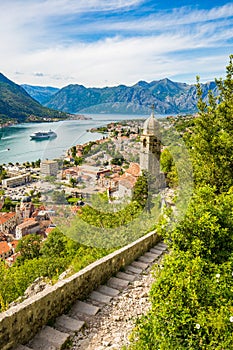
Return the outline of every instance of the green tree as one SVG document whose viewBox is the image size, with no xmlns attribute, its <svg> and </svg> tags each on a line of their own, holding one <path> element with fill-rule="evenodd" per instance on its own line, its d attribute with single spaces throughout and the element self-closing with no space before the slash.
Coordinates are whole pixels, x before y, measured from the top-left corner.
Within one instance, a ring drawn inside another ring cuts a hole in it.
<svg viewBox="0 0 233 350">
<path fill-rule="evenodd" d="M 63 235 L 59 229 L 55 228 L 54 228 L 48 236 L 48 237 L 44 242 L 42 245 L 40 252 L 43 256 L 48 257 L 55 256 L 53 257 L 58 257 L 65 256 L 66 252 L 66 248 L 67 238 Z"/>
<path fill-rule="evenodd" d="M 173 250 L 192 253 L 194 257 L 198 256 L 213 263 L 220 264 L 228 260 L 231 256 L 233 249 L 233 218 L 232 214 L 233 200 L 233 194 L 232 190 L 227 193 L 216 195 L 215 188 L 211 188 L 210 185 L 197 190 L 187 209 L 184 219 L 170 232 L 168 227 L 164 227 L 163 234 L 168 240 L 169 244 Z"/>
<path fill-rule="evenodd" d="M 136 350 L 146 349 L 151 350 L 155 349 L 168 350 L 211 350 L 215 349 L 219 350 L 232 348 L 233 338 L 231 317 L 232 317 L 233 304 L 230 291 L 233 287 L 232 268 L 233 268 L 232 261 L 225 265 L 220 266 L 215 264 L 208 263 L 199 257 L 194 257 L 188 253 L 179 252 L 168 255 L 163 261 L 163 266 L 158 266 L 155 271 L 155 281 L 150 292 L 150 298 L 152 306 L 149 313 L 138 321 L 132 337 L 133 343 L 129 348 Z"/>
<path fill-rule="evenodd" d="M 217 98 L 213 96 L 212 92 L 209 92 L 209 99 L 208 104 L 202 100 L 202 94 L 199 78 L 197 83 L 199 116 L 195 121 L 194 132 L 192 136 L 192 147 L 191 152 L 193 160 L 195 180 L 198 186 L 209 184 L 216 187 L 217 192 L 226 191 L 233 185 L 233 179 L 232 175 L 233 171 L 233 122 L 232 118 L 233 110 L 233 56 L 230 56 L 230 62 L 226 69 L 226 80 L 216 80 L 220 91 L 220 96 Z"/>
<path fill-rule="evenodd" d="M 194 195 L 188 206 L 184 217 L 178 223 L 175 215 L 163 216 L 157 228 L 157 232 L 163 235 L 169 247 L 170 253 L 163 259 L 163 265 L 155 269 L 155 282 L 150 293 L 152 307 L 150 312 L 139 320 L 133 335 L 133 342 L 128 349 L 193 350 L 232 349 L 233 337 L 232 329 L 233 315 L 232 289 L 233 285 L 232 273 L 233 269 L 233 217 L 232 213 L 233 201 L 233 183 L 232 170 L 233 160 L 232 156 L 233 112 L 233 56 L 230 56 L 230 62 L 228 66 L 225 80 L 217 80 L 220 95 L 216 98 L 210 90 L 207 103 L 202 98 L 201 86 L 198 79 L 197 86 L 199 115 L 195 120 L 195 124 L 192 128 L 193 134 L 185 139 L 190 150 L 193 163 L 196 186 Z M 172 166 L 168 157 L 165 163 L 168 169 Z"/>
<path fill-rule="evenodd" d="M 6 178 L 7 178 L 7 172 L 1 164 L 0 167 L 0 180 L 2 180 Z"/>
<path fill-rule="evenodd" d="M 75 156 L 74 158 L 74 162 L 76 166 L 81 165 L 83 163 L 83 159 L 84 158 L 80 157 Z"/>
<path fill-rule="evenodd" d="M 37 258 L 40 256 L 41 240 L 41 236 L 34 234 L 30 234 L 25 236 L 19 241 L 19 242 L 16 249 L 16 252 L 20 252 L 21 253 L 20 258 L 16 259 L 21 262 L 22 262 L 25 260 Z"/>
<path fill-rule="evenodd" d="M 165 148 L 161 154 L 160 161 L 161 170 L 164 172 L 165 172 L 169 187 L 176 187 L 178 184 L 178 175 L 174 160 L 173 159 L 172 155 L 168 148 Z"/>
<path fill-rule="evenodd" d="M 10 197 L 6 197 L 5 199 L 4 197 L 4 204 L 2 210 L 3 211 L 9 212 L 10 211 L 14 210 L 14 209 L 16 205 L 16 203 L 11 200 Z"/>
<path fill-rule="evenodd" d="M 77 180 L 71 177 L 69 181 L 72 187 L 74 188 L 77 181 Z"/>
<path fill-rule="evenodd" d="M 116 165 L 122 166 L 120 165 L 122 165 L 124 161 L 124 157 L 121 155 L 117 156 L 116 156 L 111 160 L 111 164 Z"/>
<path fill-rule="evenodd" d="M 58 204 L 67 204 L 66 196 L 65 195 L 65 191 L 63 190 L 61 191 L 53 191 L 52 196 L 53 203 L 54 202 Z"/>
<path fill-rule="evenodd" d="M 39 159 L 35 161 L 35 165 L 36 167 L 40 167 L 41 160 Z"/>
<path fill-rule="evenodd" d="M 76 146 L 73 146 L 71 149 L 71 153 L 73 158 L 77 157 L 76 156 L 77 151 Z"/>
<path fill-rule="evenodd" d="M 133 190 L 132 201 L 136 201 L 143 209 L 146 205 L 149 197 L 149 188 L 147 176 L 145 174 L 141 174 L 143 175 L 139 176 L 136 182 Z"/>
</svg>

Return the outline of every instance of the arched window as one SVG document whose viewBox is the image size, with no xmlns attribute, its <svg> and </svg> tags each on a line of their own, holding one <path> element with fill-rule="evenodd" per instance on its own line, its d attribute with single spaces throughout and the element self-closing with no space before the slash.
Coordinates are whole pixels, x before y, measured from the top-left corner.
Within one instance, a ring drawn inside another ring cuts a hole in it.
<svg viewBox="0 0 233 350">
<path fill-rule="evenodd" d="M 143 138 L 143 147 L 146 147 L 147 143 L 146 137 L 144 140 Z"/>
</svg>

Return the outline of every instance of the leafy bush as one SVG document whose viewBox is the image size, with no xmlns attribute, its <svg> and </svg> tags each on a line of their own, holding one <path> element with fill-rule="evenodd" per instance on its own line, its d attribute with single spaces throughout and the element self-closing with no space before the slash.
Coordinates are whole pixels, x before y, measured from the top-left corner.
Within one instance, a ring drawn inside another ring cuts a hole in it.
<svg viewBox="0 0 233 350">
<path fill-rule="evenodd" d="M 232 298 L 233 284 L 233 262 L 232 257 L 229 262 L 225 263 L 220 266 L 209 263 L 198 257 L 193 258 L 191 254 L 179 252 L 167 256 L 163 262 L 165 266 L 156 268 L 155 273 L 156 279 L 152 287 L 150 294 L 152 306 L 150 312 L 139 320 L 134 331 L 132 339 L 135 343 L 128 348 L 130 349 L 137 349 L 184 350 L 231 349 L 233 342 L 233 302 Z"/>
</svg>

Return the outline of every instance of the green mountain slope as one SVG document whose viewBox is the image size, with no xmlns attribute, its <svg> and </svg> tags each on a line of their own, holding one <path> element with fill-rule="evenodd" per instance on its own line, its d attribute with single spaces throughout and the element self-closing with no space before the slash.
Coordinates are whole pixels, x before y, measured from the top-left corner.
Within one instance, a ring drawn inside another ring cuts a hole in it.
<svg viewBox="0 0 233 350">
<path fill-rule="evenodd" d="M 25 121 L 31 118 L 64 118 L 68 116 L 66 114 L 59 111 L 52 110 L 48 108 L 41 106 L 39 102 L 35 101 L 22 87 L 16 84 L 7 78 L 0 72 L 0 119 L 5 120 L 14 119 L 18 121 Z"/>
</svg>

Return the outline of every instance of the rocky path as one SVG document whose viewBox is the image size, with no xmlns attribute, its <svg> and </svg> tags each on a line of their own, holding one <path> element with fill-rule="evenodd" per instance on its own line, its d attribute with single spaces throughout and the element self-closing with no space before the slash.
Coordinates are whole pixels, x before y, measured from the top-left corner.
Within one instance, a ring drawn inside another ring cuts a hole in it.
<svg viewBox="0 0 233 350">
<path fill-rule="evenodd" d="M 129 342 L 129 337 L 135 325 L 135 322 L 138 317 L 146 313 L 150 307 L 149 295 L 149 291 L 153 282 L 153 269 L 154 261 L 148 261 L 146 257 L 142 258 L 143 261 L 134 262 L 132 266 L 143 270 L 138 274 L 137 271 L 131 272 L 132 280 L 124 290 L 123 290 L 111 300 L 108 304 L 104 305 L 98 314 L 91 318 L 84 328 L 74 337 L 73 341 L 72 350 L 99 350 L 110 349 L 114 350 L 121 349 L 123 345 L 127 345 Z M 156 261 L 157 264 L 161 260 L 161 256 L 159 250 L 152 249 L 152 252 L 159 255 Z M 158 245 L 157 248 L 162 247 L 162 245 Z"/>
<path fill-rule="evenodd" d="M 90 320 L 86 328 L 85 328 L 76 335 L 73 341 L 72 350 L 80 349 L 87 350 L 121 349 L 122 346 L 128 344 L 128 338 L 135 324 L 136 317 L 146 313 L 150 305 L 148 298 L 148 293 L 150 289 L 153 279 L 150 269 L 148 269 L 142 274 L 137 276 L 136 280 L 133 282 L 123 291 L 118 296 L 114 297 L 108 305 L 104 306 L 98 314 Z"/>
<path fill-rule="evenodd" d="M 129 342 L 128 338 L 131 333 L 136 321 L 137 317 L 146 313 L 150 306 L 148 293 L 153 282 L 152 267 L 155 263 L 159 263 L 166 248 L 165 243 L 158 243 L 155 247 L 135 261 L 131 265 L 127 266 L 124 272 L 118 272 L 117 275 L 109 279 L 106 285 L 100 286 L 97 290 L 93 291 L 85 301 L 77 301 L 72 307 L 68 314 L 58 317 L 52 327 L 46 326 L 25 346 L 19 345 L 16 350 L 58 350 L 62 349 L 83 350 L 88 350 L 121 349 L 123 345 L 127 345 Z"/>
</svg>

